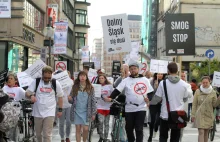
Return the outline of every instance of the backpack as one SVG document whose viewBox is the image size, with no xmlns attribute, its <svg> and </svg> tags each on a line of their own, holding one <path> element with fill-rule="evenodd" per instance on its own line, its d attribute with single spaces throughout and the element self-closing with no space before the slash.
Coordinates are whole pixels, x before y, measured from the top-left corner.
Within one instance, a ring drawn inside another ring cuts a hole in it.
<svg viewBox="0 0 220 142">
<path fill-rule="evenodd" d="M 0 131 L 4 132 L 8 132 L 9 130 L 17 125 L 19 119 L 20 111 L 20 107 L 16 106 L 14 102 L 10 101 L 9 96 L 6 94 L 1 90 L 0 91 L 0 106 L 1 118 L 2 116 L 1 120 L 2 120 L 0 124 Z"/>
<path fill-rule="evenodd" d="M 56 79 L 52 79 L 52 83 L 51 87 L 55 92 L 55 96 L 57 94 L 56 89 Z M 34 92 L 36 93 L 40 82 L 41 78 L 36 78 L 36 87 Z"/>
</svg>

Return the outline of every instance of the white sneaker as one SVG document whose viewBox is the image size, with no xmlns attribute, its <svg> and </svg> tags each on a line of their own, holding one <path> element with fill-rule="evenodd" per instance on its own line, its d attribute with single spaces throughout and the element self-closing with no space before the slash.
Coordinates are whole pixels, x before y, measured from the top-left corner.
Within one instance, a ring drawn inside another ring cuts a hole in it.
<svg viewBox="0 0 220 142">
<path fill-rule="evenodd" d="M 156 138 L 157 132 L 154 131 L 153 134 L 153 138 Z"/>
</svg>

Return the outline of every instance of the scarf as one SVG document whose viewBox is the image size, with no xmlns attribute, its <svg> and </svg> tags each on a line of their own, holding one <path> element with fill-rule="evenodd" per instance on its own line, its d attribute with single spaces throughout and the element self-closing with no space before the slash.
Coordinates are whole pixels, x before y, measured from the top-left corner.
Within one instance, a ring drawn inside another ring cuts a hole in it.
<svg viewBox="0 0 220 142">
<path fill-rule="evenodd" d="M 200 89 L 204 94 L 210 94 L 211 93 L 213 89 L 211 85 L 210 84 L 209 88 L 204 88 L 201 84 Z"/>
<path fill-rule="evenodd" d="M 175 84 L 179 82 L 180 81 L 180 77 L 178 75 L 172 76 L 174 75 L 170 75 L 169 74 L 168 79 L 170 82 Z"/>
</svg>

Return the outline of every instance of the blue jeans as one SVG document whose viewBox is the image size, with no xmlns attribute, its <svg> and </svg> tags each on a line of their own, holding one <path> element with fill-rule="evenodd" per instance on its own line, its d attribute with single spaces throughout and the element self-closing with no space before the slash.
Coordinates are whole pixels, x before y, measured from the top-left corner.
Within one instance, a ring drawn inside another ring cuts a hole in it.
<svg viewBox="0 0 220 142">
<path fill-rule="evenodd" d="M 69 138 L 71 131 L 71 126 L 70 113 L 70 109 L 72 108 L 68 107 L 70 108 L 63 108 L 62 116 L 59 118 L 59 132 L 61 139 L 62 140 L 66 139 L 64 138 L 65 134 L 64 129 L 65 121 L 66 119 L 66 138 Z"/>
</svg>

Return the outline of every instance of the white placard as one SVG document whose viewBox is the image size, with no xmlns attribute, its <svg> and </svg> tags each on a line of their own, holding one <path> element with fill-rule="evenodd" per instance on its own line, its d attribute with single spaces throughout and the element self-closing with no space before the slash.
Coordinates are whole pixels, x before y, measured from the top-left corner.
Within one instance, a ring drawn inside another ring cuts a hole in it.
<svg viewBox="0 0 220 142">
<path fill-rule="evenodd" d="M 100 98 L 101 98 L 101 85 L 99 84 L 92 84 L 94 88 L 95 96 L 95 97 Z"/>
<path fill-rule="evenodd" d="M 151 59 L 150 68 L 150 72 L 157 73 L 167 73 L 167 71 L 168 61 L 158 60 Z"/>
<path fill-rule="evenodd" d="M 11 0 L 3 0 L 1 1 L 0 2 L 0 18 L 11 18 Z"/>
<path fill-rule="evenodd" d="M 48 66 L 40 59 L 38 60 L 26 70 L 24 71 L 33 78 L 43 77 L 42 76 L 42 68 L 45 68 L 43 67 Z"/>
<path fill-rule="evenodd" d="M 63 90 L 65 88 L 73 85 L 73 81 L 70 79 L 67 71 L 64 71 L 55 75 L 53 75 L 53 79 L 54 78 L 58 81 L 60 81 L 58 82 L 62 85 L 61 86 Z"/>
<path fill-rule="evenodd" d="M 213 79 L 212 86 L 219 87 L 220 87 L 220 72 L 214 71 Z"/>
<path fill-rule="evenodd" d="M 88 77 L 91 78 L 98 76 L 97 71 L 97 70 L 90 68 L 88 73 Z"/>
<path fill-rule="evenodd" d="M 74 72 L 74 80 L 76 80 L 78 76 L 79 72 Z"/>
<path fill-rule="evenodd" d="M 148 69 L 148 64 L 144 62 L 143 62 L 141 67 L 139 71 L 139 74 L 144 74 Z"/>
<path fill-rule="evenodd" d="M 20 87 L 24 87 L 28 86 L 32 83 L 34 79 L 32 79 L 30 75 L 29 75 L 25 72 L 21 72 L 17 73 L 17 75 Z"/>
<path fill-rule="evenodd" d="M 114 83 L 114 79 L 111 77 L 107 77 L 108 81 L 112 84 Z"/>
<path fill-rule="evenodd" d="M 129 26 L 126 14 L 120 14 L 116 15 L 104 16 L 101 18 L 102 20 L 103 33 L 105 42 L 106 50 L 108 54 L 112 54 L 124 52 L 130 52 L 131 50 L 131 42 L 130 37 Z"/>
</svg>

